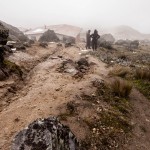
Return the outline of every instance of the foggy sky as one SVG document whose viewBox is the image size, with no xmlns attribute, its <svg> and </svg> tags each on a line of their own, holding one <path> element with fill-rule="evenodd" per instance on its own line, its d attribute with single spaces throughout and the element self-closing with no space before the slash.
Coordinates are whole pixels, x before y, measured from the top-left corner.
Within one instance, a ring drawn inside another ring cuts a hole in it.
<svg viewBox="0 0 150 150">
<path fill-rule="evenodd" d="M 62 24 L 67 24 L 76 25 L 85 28 L 96 28 L 123 25 L 128 25 L 144 33 L 150 33 L 150 17 L 149 19 L 150 11 L 149 7 L 150 5 L 150 0 L 0 0 L 0 20 L 18 27 L 36 27 L 45 25 Z"/>
</svg>

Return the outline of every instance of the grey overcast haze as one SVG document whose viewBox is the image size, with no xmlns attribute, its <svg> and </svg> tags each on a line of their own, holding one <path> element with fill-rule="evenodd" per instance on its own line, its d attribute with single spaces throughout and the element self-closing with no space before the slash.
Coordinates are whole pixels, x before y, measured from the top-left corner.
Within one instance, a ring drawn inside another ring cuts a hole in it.
<svg viewBox="0 0 150 150">
<path fill-rule="evenodd" d="M 45 25 L 64 24 L 68 24 L 78 26 L 84 28 L 97 28 L 115 26 L 123 25 L 127 25 L 132 27 L 144 33 L 150 33 L 150 10 L 149 8 L 150 4 L 150 0 L 1 0 L 0 5 L 0 20 L 15 26 L 20 27 L 32 28 Z"/>
</svg>

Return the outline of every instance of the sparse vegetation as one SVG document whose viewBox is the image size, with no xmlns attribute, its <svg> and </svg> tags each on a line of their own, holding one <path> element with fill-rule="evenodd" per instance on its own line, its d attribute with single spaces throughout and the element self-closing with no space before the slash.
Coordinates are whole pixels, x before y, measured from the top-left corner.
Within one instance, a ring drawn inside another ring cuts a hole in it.
<svg viewBox="0 0 150 150">
<path fill-rule="evenodd" d="M 81 95 L 82 99 L 94 104 L 94 107 L 98 108 L 97 109 L 97 117 L 92 119 L 90 118 L 84 118 L 83 120 L 88 126 L 91 132 L 90 133 L 90 137 L 88 136 L 86 140 L 80 144 L 86 149 L 102 149 L 116 149 L 121 148 L 122 145 L 125 144 L 125 139 L 127 135 L 131 133 L 132 127 L 130 123 L 130 119 L 129 115 L 130 111 L 130 104 L 128 99 L 116 96 L 115 96 L 113 92 L 109 86 L 105 81 L 100 81 L 96 80 L 92 82 L 93 86 L 97 88 L 96 93 L 92 95 L 85 95 L 87 94 Z M 109 110 L 108 108 L 106 109 L 101 107 L 101 101 L 106 101 L 109 106 Z M 91 147 L 92 144 L 92 148 Z"/>
<path fill-rule="evenodd" d="M 103 150 L 104 149 L 114 149 L 121 148 L 124 143 L 125 145 L 125 139 L 124 135 L 129 133 L 132 129 L 132 127 L 130 124 L 128 119 L 124 117 L 119 117 L 121 116 L 111 111 L 102 111 L 99 115 L 99 119 L 91 120 L 87 119 L 89 118 L 83 120 L 88 126 L 90 130 L 91 131 L 90 136 L 87 137 L 86 141 L 85 141 L 82 143 L 84 147 L 88 148 L 86 149 L 90 149 L 90 148 Z"/>
<path fill-rule="evenodd" d="M 23 74 L 23 73 L 20 67 L 14 63 L 8 60 L 4 60 L 4 64 L 9 73 L 9 74 L 13 73 L 17 74 L 21 79 Z"/>
</svg>

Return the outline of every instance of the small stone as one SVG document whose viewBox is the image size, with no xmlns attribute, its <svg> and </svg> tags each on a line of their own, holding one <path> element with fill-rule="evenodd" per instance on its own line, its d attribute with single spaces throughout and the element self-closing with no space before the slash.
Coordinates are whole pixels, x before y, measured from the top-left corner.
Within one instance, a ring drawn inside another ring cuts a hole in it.
<svg viewBox="0 0 150 150">
<path fill-rule="evenodd" d="M 13 121 L 18 122 L 21 120 L 18 118 L 17 118 Z"/>
</svg>

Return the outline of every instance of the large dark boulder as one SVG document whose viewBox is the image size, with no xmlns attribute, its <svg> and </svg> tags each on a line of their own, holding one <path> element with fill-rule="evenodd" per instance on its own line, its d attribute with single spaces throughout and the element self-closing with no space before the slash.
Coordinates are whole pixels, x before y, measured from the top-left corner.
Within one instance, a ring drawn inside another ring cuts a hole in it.
<svg viewBox="0 0 150 150">
<path fill-rule="evenodd" d="M 44 33 L 42 33 L 44 34 L 40 37 L 39 42 L 58 42 L 59 40 L 59 39 L 53 30 L 48 30 Z"/>
<path fill-rule="evenodd" d="M 109 34 L 105 34 L 100 37 L 100 41 L 105 41 L 111 44 L 113 44 L 115 41 L 115 37 L 114 39 L 113 35 Z"/>
<path fill-rule="evenodd" d="M 98 41 L 98 46 L 101 47 L 108 49 L 113 49 L 112 45 L 115 41 L 115 38 L 110 34 L 105 34 L 103 35 L 102 35 Z"/>
<path fill-rule="evenodd" d="M 32 123 L 26 128 L 18 133 L 14 138 L 12 145 L 11 150 L 77 150 L 79 149 L 79 145 L 77 140 L 73 133 L 72 133 L 68 127 L 60 123 L 58 119 L 54 117 L 49 117 L 51 118 L 43 119 L 38 119 Z"/>
</svg>

